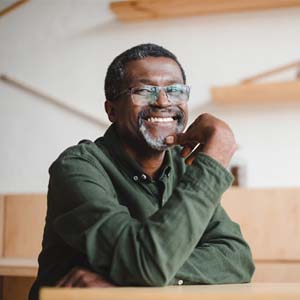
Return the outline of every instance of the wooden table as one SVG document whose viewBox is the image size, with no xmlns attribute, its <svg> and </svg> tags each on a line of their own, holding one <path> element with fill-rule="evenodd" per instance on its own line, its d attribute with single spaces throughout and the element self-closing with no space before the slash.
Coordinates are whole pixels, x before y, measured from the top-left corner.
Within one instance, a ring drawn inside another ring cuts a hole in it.
<svg viewBox="0 0 300 300">
<path fill-rule="evenodd" d="M 155 300 L 229 300 L 291 300 L 300 300 L 300 283 L 254 283 L 250 284 L 218 285 L 205 286 L 203 285 L 191 286 L 172 286 L 159 288 L 131 287 L 105 288 L 92 288 L 88 289 L 72 288 L 42 288 L 40 296 L 40 300 Z"/>
</svg>

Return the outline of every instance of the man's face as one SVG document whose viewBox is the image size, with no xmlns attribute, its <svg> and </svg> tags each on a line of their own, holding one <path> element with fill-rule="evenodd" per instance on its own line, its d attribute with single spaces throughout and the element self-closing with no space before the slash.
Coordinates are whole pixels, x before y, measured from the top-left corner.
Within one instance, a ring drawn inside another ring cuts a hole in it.
<svg viewBox="0 0 300 300">
<path fill-rule="evenodd" d="M 115 119 L 119 132 L 125 140 L 134 145 L 145 144 L 154 150 L 162 151 L 166 149 L 165 138 L 170 135 L 175 135 L 184 130 L 187 122 L 187 106 L 186 102 L 175 105 L 169 101 L 164 91 L 160 91 L 157 101 L 155 103 L 144 105 L 134 104 L 130 95 L 124 95 L 114 103 Z M 148 57 L 144 59 L 132 61 L 127 64 L 125 68 L 125 89 L 135 87 L 143 87 L 144 85 L 159 86 L 166 86 L 178 83 L 183 85 L 183 78 L 179 67 L 176 62 L 171 59 L 163 57 Z"/>
</svg>

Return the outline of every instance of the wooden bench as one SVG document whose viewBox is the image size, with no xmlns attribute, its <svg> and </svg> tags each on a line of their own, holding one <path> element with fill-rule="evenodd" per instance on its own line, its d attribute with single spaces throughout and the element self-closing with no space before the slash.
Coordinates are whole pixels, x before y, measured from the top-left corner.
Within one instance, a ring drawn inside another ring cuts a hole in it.
<svg viewBox="0 0 300 300">
<path fill-rule="evenodd" d="M 290 189 L 250 189 L 232 188 L 223 195 L 222 203 L 231 218 L 240 224 L 243 234 L 251 246 L 256 265 L 256 271 L 252 282 L 300 282 L 300 188 Z M 26 295 L 33 281 L 37 271 L 37 257 L 40 250 L 46 210 L 46 195 L 9 195 L 0 197 L 0 279 L 0 299 L 7 300 L 20 300 L 26 299 Z"/>
<path fill-rule="evenodd" d="M 22 300 L 27 299 L 27 295 L 36 275 L 38 267 L 37 258 L 41 248 L 41 244 L 46 212 L 46 195 L 8 195 L 6 196 L 0 196 L 0 299 L 7 300 Z"/>
</svg>

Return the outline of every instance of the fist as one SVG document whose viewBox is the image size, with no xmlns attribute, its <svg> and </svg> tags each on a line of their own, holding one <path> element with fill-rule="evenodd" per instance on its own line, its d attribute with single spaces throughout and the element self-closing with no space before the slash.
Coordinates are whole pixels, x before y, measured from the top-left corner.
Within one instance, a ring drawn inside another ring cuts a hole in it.
<svg viewBox="0 0 300 300">
<path fill-rule="evenodd" d="M 181 154 L 185 159 L 186 164 L 191 165 L 199 152 L 205 153 L 217 161 L 225 167 L 227 167 L 237 147 L 233 133 L 229 126 L 223 121 L 207 113 L 204 113 L 199 116 L 189 127 L 185 133 L 181 133 L 176 136 L 168 136 L 166 139 L 166 144 L 171 145 L 179 144 L 183 147 Z"/>
<path fill-rule="evenodd" d="M 60 280 L 56 285 L 58 287 L 113 287 L 116 285 L 114 285 L 104 278 L 98 274 L 82 268 L 76 267 L 75 267 Z"/>
</svg>

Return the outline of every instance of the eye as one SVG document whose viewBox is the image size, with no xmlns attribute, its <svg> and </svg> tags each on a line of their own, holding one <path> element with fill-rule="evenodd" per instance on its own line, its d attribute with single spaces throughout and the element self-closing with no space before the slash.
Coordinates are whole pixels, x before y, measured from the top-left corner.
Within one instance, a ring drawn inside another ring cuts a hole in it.
<svg viewBox="0 0 300 300">
<path fill-rule="evenodd" d="M 174 95 L 178 95 L 183 93 L 184 91 L 183 92 L 183 87 L 179 85 L 171 85 L 173 86 L 168 86 L 167 89 L 167 93 Z"/>
<path fill-rule="evenodd" d="M 148 96 L 152 94 L 152 90 L 148 88 L 144 88 L 146 87 L 142 88 L 139 88 L 134 91 L 134 95 L 135 94 L 143 96 Z"/>
</svg>

